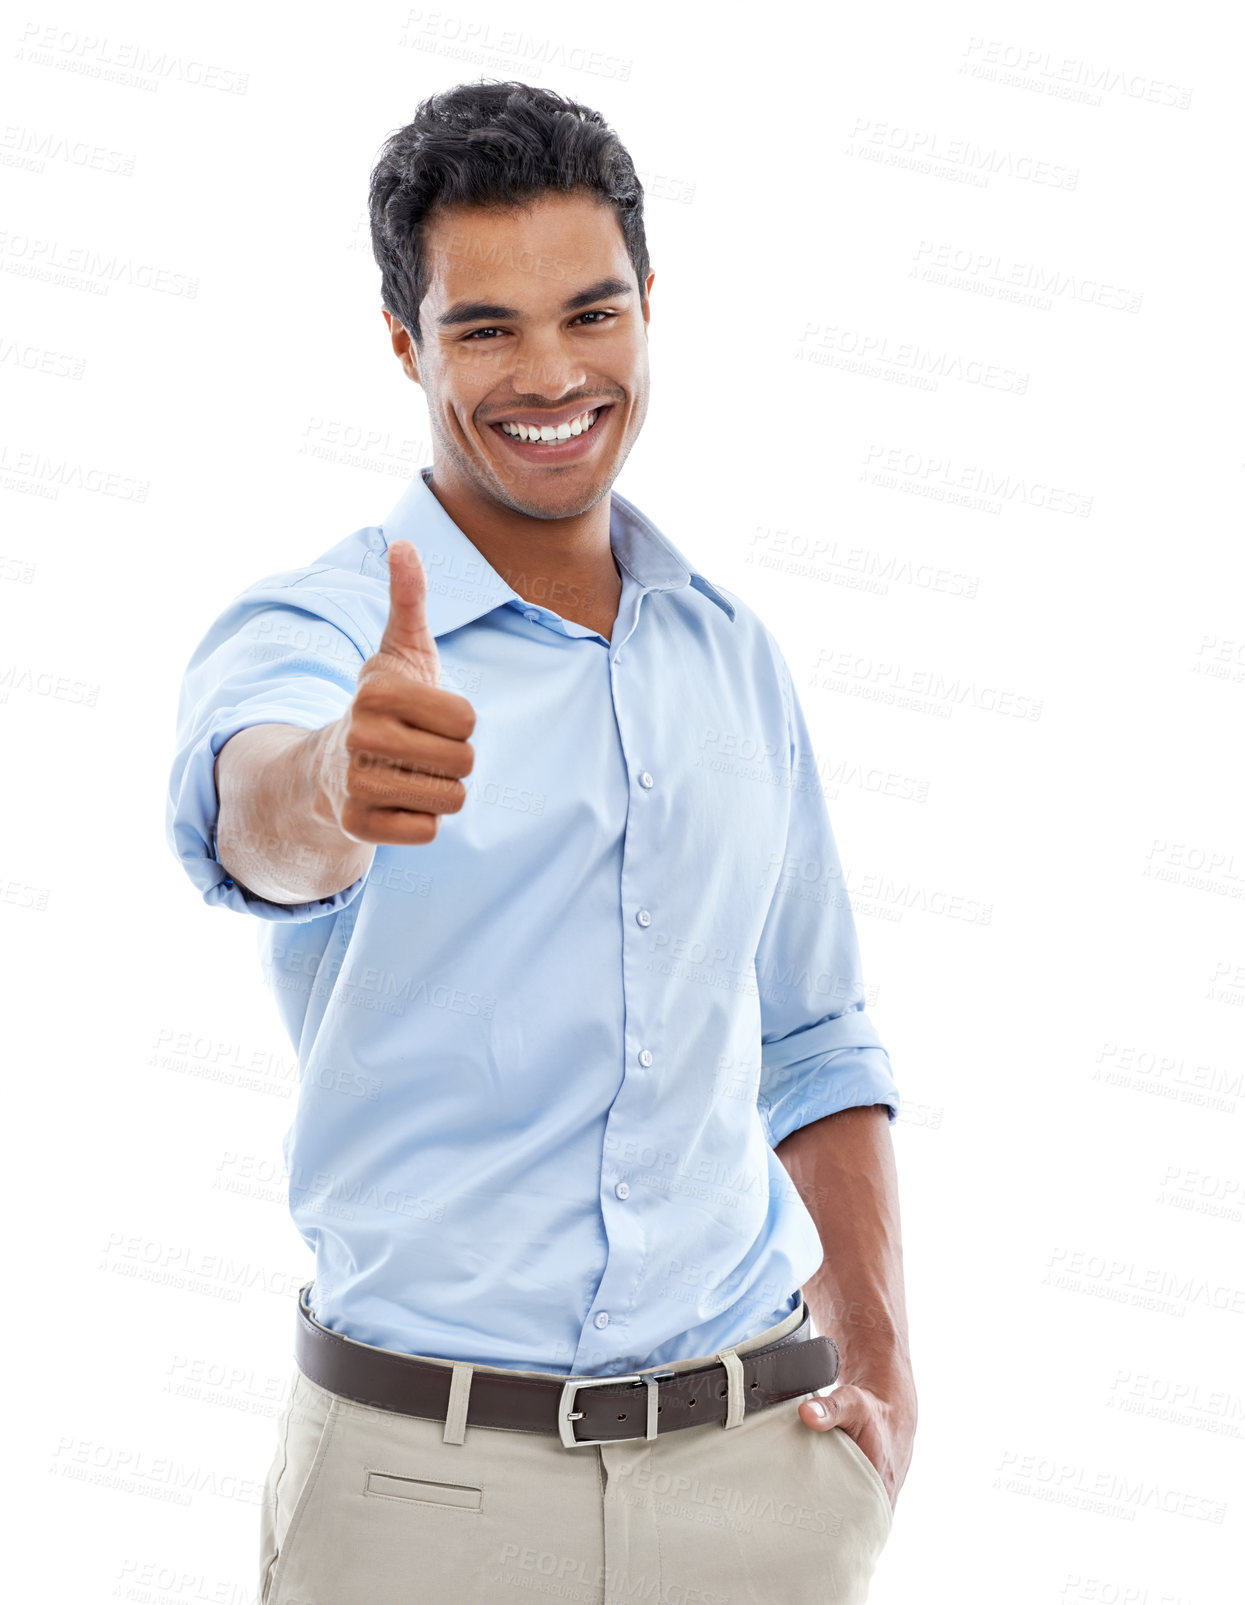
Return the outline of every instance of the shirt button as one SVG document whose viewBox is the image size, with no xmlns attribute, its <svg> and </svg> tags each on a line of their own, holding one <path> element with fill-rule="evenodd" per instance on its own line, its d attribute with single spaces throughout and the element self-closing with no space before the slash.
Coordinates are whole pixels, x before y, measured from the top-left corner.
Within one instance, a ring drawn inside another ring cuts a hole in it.
<svg viewBox="0 0 1245 1605">
<path fill-rule="evenodd" d="M 630 1189 L 628 1184 L 624 1181 L 619 1181 L 615 1187 L 615 1194 L 620 1199 L 626 1199 L 629 1195 Z"/>
<path fill-rule="evenodd" d="M 610 1318 L 608 1313 L 601 1311 L 594 1318 L 594 1323 L 597 1328 L 603 1328 L 607 1326 Z"/>
<path fill-rule="evenodd" d="M 651 915 L 649 911 L 645 909 L 639 909 L 636 914 L 637 923 L 642 927 L 648 927 L 651 923 Z"/>
<path fill-rule="evenodd" d="M 536 611 L 526 610 L 524 615 L 527 620 L 535 622 L 539 619 L 539 615 Z"/>
<path fill-rule="evenodd" d="M 652 775 L 647 771 L 643 771 L 638 775 L 640 785 L 646 789 L 650 789 L 655 784 Z"/>
<path fill-rule="evenodd" d="M 638 1060 L 641 1065 L 647 1068 L 653 1063 L 653 1055 L 648 1049 L 642 1049 L 638 1055 Z"/>
</svg>

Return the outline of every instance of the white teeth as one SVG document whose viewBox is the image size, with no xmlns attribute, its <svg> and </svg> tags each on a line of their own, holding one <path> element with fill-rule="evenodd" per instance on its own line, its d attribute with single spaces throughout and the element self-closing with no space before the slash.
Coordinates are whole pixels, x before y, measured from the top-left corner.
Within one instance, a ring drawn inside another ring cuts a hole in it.
<svg viewBox="0 0 1245 1605">
<path fill-rule="evenodd" d="M 564 441 L 586 432 L 594 425 L 600 409 L 594 409 L 556 427 L 547 425 L 541 426 L 506 422 L 501 425 L 503 431 L 522 441 Z"/>
</svg>

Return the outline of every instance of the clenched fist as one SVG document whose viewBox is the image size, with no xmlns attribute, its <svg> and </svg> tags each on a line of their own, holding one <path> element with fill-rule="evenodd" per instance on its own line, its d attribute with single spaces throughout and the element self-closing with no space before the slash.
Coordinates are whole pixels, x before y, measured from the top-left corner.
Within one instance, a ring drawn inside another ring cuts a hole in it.
<svg viewBox="0 0 1245 1605">
<path fill-rule="evenodd" d="M 459 811 L 467 795 L 462 780 L 471 772 L 475 754 L 468 740 L 477 716 L 468 699 L 440 687 L 438 649 L 425 617 L 427 578 L 414 545 L 401 540 L 388 548 L 390 611 L 378 651 L 361 667 L 351 708 L 331 727 L 323 750 L 322 793 L 335 825 L 346 836 L 366 844 L 423 845 L 435 839 L 440 814 Z"/>
</svg>

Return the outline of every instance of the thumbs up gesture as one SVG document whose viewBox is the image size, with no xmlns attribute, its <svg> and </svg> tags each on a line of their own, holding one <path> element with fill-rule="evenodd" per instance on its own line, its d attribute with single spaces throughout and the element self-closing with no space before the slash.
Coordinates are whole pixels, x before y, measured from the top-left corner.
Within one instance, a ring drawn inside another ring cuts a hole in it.
<svg viewBox="0 0 1245 1605">
<path fill-rule="evenodd" d="M 410 541 L 398 541 L 389 548 L 389 615 L 378 650 L 360 669 L 352 706 L 337 722 L 325 750 L 321 787 L 334 823 L 346 836 L 361 842 L 400 845 L 427 844 L 436 837 L 440 814 L 459 811 L 467 795 L 462 780 L 473 768 L 474 752 L 467 739 L 474 729 L 476 713 L 466 698 L 439 686 L 439 655 L 426 616 L 427 578 L 418 554 Z"/>
</svg>

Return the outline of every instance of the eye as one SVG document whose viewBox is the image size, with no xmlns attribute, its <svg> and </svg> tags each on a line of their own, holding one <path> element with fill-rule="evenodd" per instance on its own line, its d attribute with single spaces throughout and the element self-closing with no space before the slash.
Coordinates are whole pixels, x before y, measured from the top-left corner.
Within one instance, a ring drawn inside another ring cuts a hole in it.
<svg viewBox="0 0 1245 1605">
<path fill-rule="evenodd" d="M 603 309 L 591 309 L 579 315 L 573 322 L 579 322 L 585 318 L 608 321 L 614 320 L 620 315 L 615 312 Z M 469 332 L 463 338 L 464 342 L 471 341 L 481 343 L 481 337 L 491 336 L 504 332 L 497 326 L 484 326 Z M 597 321 L 586 326 L 594 327 L 600 325 Z"/>
</svg>

